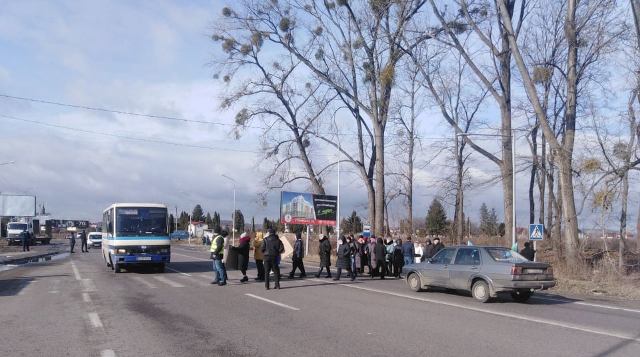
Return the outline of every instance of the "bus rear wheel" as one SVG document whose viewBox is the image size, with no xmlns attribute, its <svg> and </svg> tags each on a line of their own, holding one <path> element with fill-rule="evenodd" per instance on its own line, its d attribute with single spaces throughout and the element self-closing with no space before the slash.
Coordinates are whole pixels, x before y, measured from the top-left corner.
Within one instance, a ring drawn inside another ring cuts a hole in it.
<svg viewBox="0 0 640 357">
<path fill-rule="evenodd" d="M 159 273 L 164 273 L 165 271 L 165 263 L 159 263 L 156 267 L 156 271 Z"/>
</svg>

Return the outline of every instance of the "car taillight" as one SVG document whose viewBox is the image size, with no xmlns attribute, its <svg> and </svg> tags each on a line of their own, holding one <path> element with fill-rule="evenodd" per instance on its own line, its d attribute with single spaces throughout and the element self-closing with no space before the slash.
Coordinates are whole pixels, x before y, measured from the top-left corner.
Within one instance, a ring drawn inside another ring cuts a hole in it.
<svg viewBox="0 0 640 357">
<path fill-rule="evenodd" d="M 522 267 L 514 266 L 512 266 L 511 269 L 511 275 L 520 275 L 524 272 L 523 271 Z"/>
</svg>

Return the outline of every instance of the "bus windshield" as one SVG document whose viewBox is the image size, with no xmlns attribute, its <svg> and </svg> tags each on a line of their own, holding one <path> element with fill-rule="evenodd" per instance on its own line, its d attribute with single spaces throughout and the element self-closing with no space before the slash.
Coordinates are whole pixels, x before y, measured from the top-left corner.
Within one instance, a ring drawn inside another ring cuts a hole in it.
<svg viewBox="0 0 640 357">
<path fill-rule="evenodd" d="M 116 208 L 116 220 L 117 224 L 116 231 L 116 236 L 164 236 L 168 235 L 167 230 L 167 209 L 165 208 L 137 207 Z"/>
</svg>

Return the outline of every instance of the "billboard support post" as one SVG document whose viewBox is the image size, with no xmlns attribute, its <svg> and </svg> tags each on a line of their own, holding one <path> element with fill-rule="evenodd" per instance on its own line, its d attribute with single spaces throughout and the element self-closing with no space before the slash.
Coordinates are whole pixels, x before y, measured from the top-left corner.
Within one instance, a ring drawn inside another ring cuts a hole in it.
<svg viewBox="0 0 640 357">
<path fill-rule="evenodd" d="M 310 231 L 310 227 L 308 224 L 306 227 L 306 249 L 305 256 L 308 256 L 309 252 L 309 241 Z"/>
</svg>

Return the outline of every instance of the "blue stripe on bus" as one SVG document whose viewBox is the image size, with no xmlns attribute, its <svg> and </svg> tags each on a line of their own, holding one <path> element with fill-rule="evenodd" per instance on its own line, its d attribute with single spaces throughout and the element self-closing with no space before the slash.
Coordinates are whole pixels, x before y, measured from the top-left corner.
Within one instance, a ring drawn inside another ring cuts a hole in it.
<svg viewBox="0 0 640 357">
<path fill-rule="evenodd" d="M 121 236 L 123 237 L 117 236 L 119 237 L 112 237 L 108 239 L 111 240 L 165 240 L 170 241 L 170 238 L 167 236 Z"/>
</svg>

